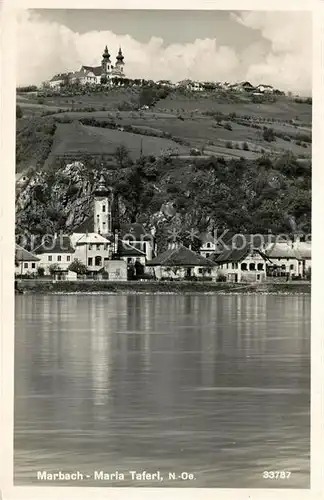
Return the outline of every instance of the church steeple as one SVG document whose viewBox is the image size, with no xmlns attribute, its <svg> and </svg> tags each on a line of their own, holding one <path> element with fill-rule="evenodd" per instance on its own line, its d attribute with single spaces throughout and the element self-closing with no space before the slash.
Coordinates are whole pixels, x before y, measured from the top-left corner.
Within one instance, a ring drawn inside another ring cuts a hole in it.
<svg viewBox="0 0 324 500">
<path fill-rule="evenodd" d="M 104 51 L 103 56 L 102 54 L 103 59 L 107 61 L 108 62 L 110 62 L 110 55 L 106 44 Z"/>
<path fill-rule="evenodd" d="M 122 53 L 121 47 L 119 47 L 119 50 L 116 58 L 117 62 L 116 64 L 124 64 L 124 57 Z"/>
<path fill-rule="evenodd" d="M 104 235 L 112 233 L 112 216 L 113 194 L 111 189 L 107 187 L 105 180 L 103 175 L 101 175 L 98 183 L 94 191 L 94 232 Z"/>
<path fill-rule="evenodd" d="M 102 67 L 102 77 L 108 78 L 107 77 L 110 73 L 112 68 L 111 64 L 110 55 L 108 50 L 107 45 L 106 46 L 103 53 L 102 58 L 101 69 Z"/>
</svg>

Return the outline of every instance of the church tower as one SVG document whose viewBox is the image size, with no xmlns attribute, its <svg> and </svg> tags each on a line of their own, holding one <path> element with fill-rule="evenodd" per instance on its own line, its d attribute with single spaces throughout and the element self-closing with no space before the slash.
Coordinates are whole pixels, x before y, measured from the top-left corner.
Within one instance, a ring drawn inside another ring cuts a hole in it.
<svg viewBox="0 0 324 500">
<path fill-rule="evenodd" d="M 108 77 L 108 76 L 111 72 L 112 67 L 111 64 L 110 55 L 107 47 L 106 45 L 104 52 L 102 56 L 102 61 L 101 65 L 102 69 L 102 76 L 104 76 Z"/>
<path fill-rule="evenodd" d="M 122 77 L 124 74 L 124 57 L 122 53 L 121 47 L 120 46 L 116 59 L 116 66 L 115 66 L 118 71 L 121 75 Z"/>
<path fill-rule="evenodd" d="M 104 235 L 111 234 L 112 232 L 112 216 L 113 194 L 110 188 L 107 188 L 103 175 L 101 175 L 99 182 L 94 192 L 94 232 Z"/>
</svg>

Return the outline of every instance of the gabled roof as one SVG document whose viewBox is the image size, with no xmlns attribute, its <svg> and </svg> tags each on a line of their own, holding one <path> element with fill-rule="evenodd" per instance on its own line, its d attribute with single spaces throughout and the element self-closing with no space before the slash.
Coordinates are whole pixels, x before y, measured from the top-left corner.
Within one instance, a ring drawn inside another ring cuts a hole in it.
<svg viewBox="0 0 324 500">
<path fill-rule="evenodd" d="M 130 256 L 139 257 L 144 257 L 146 256 L 145 252 L 144 252 L 137 248 L 127 243 L 120 240 L 118 242 L 118 252 L 117 252 L 120 257 L 124 256 L 125 257 L 132 257 Z"/>
<path fill-rule="evenodd" d="M 215 265 L 212 261 L 201 256 L 195 252 L 181 245 L 176 248 L 171 248 L 162 253 L 147 263 L 147 266 L 158 266 L 173 267 L 177 266 L 182 267 L 194 267 L 198 266 L 203 267 L 212 267 Z"/>
<path fill-rule="evenodd" d="M 32 262 L 40 261 L 40 259 L 33 254 L 22 247 L 20 245 L 16 244 L 15 252 L 15 256 L 19 262 L 27 262 L 25 261 Z"/>
<path fill-rule="evenodd" d="M 274 243 L 266 248 L 265 252 L 268 257 L 273 258 L 283 258 L 296 259 L 300 260 L 302 259 L 301 255 L 298 250 L 294 245 L 287 243 Z"/>
<path fill-rule="evenodd" d="M 246 258 L 251 252 L 256 252 L 262 257 L 266 260 L 269 260 L 267 256 L 264 253 L 259 250 L 252 247 L 250 246 L 252 245 L 247 244 L 244 248 L 240 249 L 232 248 L 234 249 L 224 250 L 220 255 L 216 255 L 214 260 L 218 263 L 229 262 L 240 262 Z"/>
<path fill-rule="evenodd" d="M 302 259 L 311 259 L 311 243 L 309 242 L 300 242 L 295 244 L 296 249 L 300 255 Z"/>
<path fill-rule="evenodd" d="M 137 241 L 139 241 L 145 237 L 148 233 L 145 229 L 143 225 L 139 223 L 124 223 L 120 225 L 120 237 L 123 239 L 128 236 L 131 236 L 130 241 L 133 237 Z"/>
<path fill-rule="evenodd" d="M 93 232 L 87 233 L 75 233 L 77 232 L 73 233 L 71 239 L 73 243 L 73 246 L 79 245 L 90 244 L 109 244 L 110 240 L 97 233 Z"/>
<path fill-rule="evenodd" d="M 41 245 L 34 250 L 38 254 L 49 253 L 53 254 L 54 253 L 74 253 L 74 249 L 69 236 L 65 235 L 61 235 L 56 237 L 54 236 L 49 236 L 43 239 Z"/>
<path fill-rule="evenodd" d="M 83 69 L 87 72 L 91 72 L 94 73 L 95 76 L 101 76 L 102 72 L 102 67 L 100 66 L 94 66 L 96 67 L 90 66 L 82 66 L 80 71 L 84 70 Z"/>
</svg>

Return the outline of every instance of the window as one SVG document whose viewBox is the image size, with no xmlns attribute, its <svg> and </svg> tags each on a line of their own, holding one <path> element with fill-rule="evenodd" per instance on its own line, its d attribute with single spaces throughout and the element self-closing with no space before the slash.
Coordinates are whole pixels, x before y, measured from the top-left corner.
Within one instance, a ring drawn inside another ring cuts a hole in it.
<svg viewBox="0 0 324 500">
<path fill-rule="evenodd" d="M 60 262 L 61 262 L 62 257 L 60 256 L 62 255 L 58 255 L 57 257 L 57 261 Z"/>
<path fill-rule="evenodd" d="M 88 266 L 92 266 L 93 259 L 94 258 L 90 257 L 88 259 Z"/>
<path fill-rule="evenodd" d="M 290 270 L 294 270 L 294 266 L 292 263 L 290 266 Z"/>
<path fill-rule="evenodd" d="M 247 263 L 242 263 L 241 265 L 241 269 L 242 271 L 246 271 L 247 269 Z"/>
<path fill-rule="evenodd" d="M 207 258 L 211 255 L 209 253 L 206 253 L 206 258 Z"/>
<path fill-rule="evenodd" d="M 208 248 L 212 247 L 211 246 L 209 242 L 206 244 L 207 249 Z"/>
<path fill-rule="evenodd" d="M 263 263 L 258 263 L 257 267 L 258 271 L 263 271 Z"/>
<path fill-rule="evenodd" d="M 89 251 L 93 250 L 92 249 L 92 244 L 89 244 Z"/>
<path fill-rule="evenodd" d="M 199 268 L 198 271 L 199 274 L 202 274 L 202 268 Z"/>
<path fill-rule="evenodd" d="M 104 204 L 102 207 L 102 212 L 106 212 L 106 207 Z"/>
<path fill-rule="evenodd" d="M 48 261 L 52 261 L 52 257 L 50 254 L 48 257 Z"/>
<path fill-rule="evenodd" d="M 130 264 L 132 262 L 132 258 L 127 258 L 127 262 Z"/>
<path fill-rule="evenodd" d="M 104 244 L 104 250 L 107 251 L 108 249 L 108 244 Z"/>
<path fill-rule="evenodd" d="M 257 274 L 257 280 L 260 280 L 260 274 Z"/>
<path fill-rule="evenodd" d="M 235 269 L 238 269 L 238 263 L 235 263 Z"/>
<path fill-rule="evenodd" d="M 95 259 L 95 266 L 101 266 L 102 264 L 102 260 L 101 256 L 96 256 Z"/>
<path fill-rule="evenodd" d="M 146 242 L 144 242 L 143 245 L 143 252 L 147 253 L 146 252 Z"/>
<path fill-rule="evenodd" d="M 35 269 L 36 265 L 37 264 L 33 263 L 31 265 L 32 269 Z"/>
<path fill-rule="evenodd" d="M 96 247 L 97 250 L 100 250 L 101 249 L 101 245 L 99 244 L 97 244 Z"/>
<path fill-rule="evenodd" d="M 69 255 L 67 255 L 67 261 L 69 262 L 71 260 L 71 256 Z"/>
<path fill-rule="evenodd" d="M 284 272 L 286 270 L 286 266 L 284 263 L 282 266 L 281 264 L 281 268 Z"/>
<path fill-rule="evenodd" d="M 25 261 L 24 266 L 25 269 L 28 268 L 28 262 L 26 262 Z"/>
<path fill-rule="evenodd" d="M 251 271 L 255 271 L 255 263 L 250 263 L 249 266 L 249 270 Z"/>
<path fill-rule="evenodd" d="M 227 262 L 226 264 L 226 268 L 228 269 L 229 268 L 229 264 Z"/>
</svg>

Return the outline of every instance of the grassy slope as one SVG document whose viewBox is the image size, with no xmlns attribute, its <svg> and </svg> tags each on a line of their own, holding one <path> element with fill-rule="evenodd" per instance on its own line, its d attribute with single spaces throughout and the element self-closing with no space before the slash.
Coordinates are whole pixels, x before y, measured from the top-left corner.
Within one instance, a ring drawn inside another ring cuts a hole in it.
<svg viewBox="0 0 324 500">
<path fill-rule="evenodd" d="M 98 121 L 112 120 L 119 126 L 132 125 L 139 134 L 89 127 L 83 141 L 77 139 L 70 124 L 65 129 L 66 136 L 61 133 L 55 134 L 53 151 L 64 153 L 64 147 L 86 149 L 99 153 L 111 153 L 120 143 L 129 148 L 133 158 L 139 155 L 142 139 L 144 154 L 160 155 L 161 149 L 177 148 L 180 155 L 187 155 L 191 147 L 203 148 L 206 154 L 220 155 L 228 157 L 243 157 L 251 159 L 257 158 L 262 150 L 276 154 L 290 150 L 297 156 L 311 156 L 311 144 L 303 143 L 306 147 L 278 138 L 272 143 L 264 141 L 261 130 L 253 127 L 254 125 L 271 127 L 276 132 L 292 137 L 299 133 L 310 135 L 311 125 L 311 106 L 307 104 L 299 104 L 285 97 L 278 97 L 277 102 L 259 104 L 251 102 L 251 98 L 236 96 L 236 102 L 224 102 L 224 97 L 198 95 L 184 96 L 175 92 L 163 100 L 157 102 L 154 108 L 146 112 L 130 111 L 117 111 L 121 104 L 135 105 L 139 90 L 133 89 L 116 89 L 106 92 L 75 96 L 56 96 L 43 99 L 42 105 L 35 95 L 17 95 L 17 101 L 21 106 L 25 115 L 24 122 L 33 117 L 41 126 L 49 117 L 40 116 L 44 111 L 53 113 L 52 118 L 67 116 L 71 119 L 94 118 Z M 210 111 L 228 114 L 245 115 L 246 120 L 240 123 L 230 122 L 232 130 L 228 130 L 222 125 L 218 125 L 214 117 L 203 114 Z M 70 112 L 71 108 L 80 109 L 91 106 L 96 111 L 80 111 Z M 149 133 L 160 136 L 167 134 L 179 143 L 161 137 L 150 137 Z M 249 151 L 242 151 L 244 141 L 248 144 Z M 298 125 L 290 124 L 290 120 L 297 120 Z M 23 166 L 18 164 L 16 169 L 20 170 Z M 228 142 L 233 146 L 228 149 Z M 26 160 L 30 159 L 27 153 Z"/>
<path fill-rule="evenodd" d="M 132 158 L 135 159 L 139 157 L 142 143 L 143 154 L 148 155 L 159 155 L 161 151 L 170 148 L 174 150 L 178 150 L 180 154 L 188 154 L 188 148 L 181 146 L 170 140 L 114 130 L 88 126 L 77 125 L 73 124 L 59 124 L 55 133 L 52 154 L 55 156 L 60 156 L 64 154 L 83 153 L 104 154 L 113 155 L 117 146 L 121 144 L 125 145 L 129 151 Z"/>
</svg>

